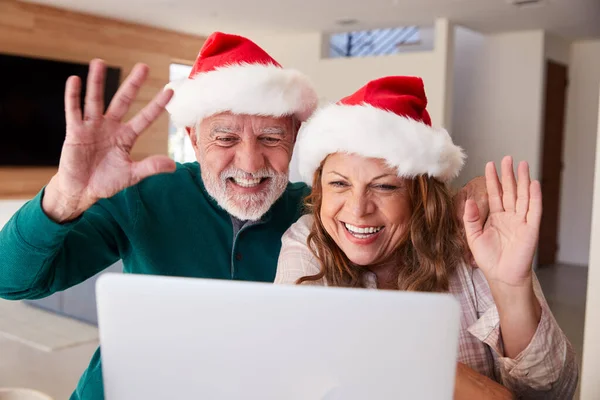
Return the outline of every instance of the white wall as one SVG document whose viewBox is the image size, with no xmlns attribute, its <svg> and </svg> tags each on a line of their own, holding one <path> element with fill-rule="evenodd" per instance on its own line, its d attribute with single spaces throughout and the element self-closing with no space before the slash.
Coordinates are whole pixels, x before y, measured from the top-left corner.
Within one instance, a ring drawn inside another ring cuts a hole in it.
<svg viewBox="0 0 600 400">
<path fill-rule="evenodd" d="M 594 163 L 596 155 L 596 131 L 598 120 L 598 87 L 600 83 L 600 40 L 575 42 L 572 46 L 569 70 L 569 80 L 564 149 L 563 157 L 565 166 L 563 172 L 560 211 L 559 247 L 558 260 L 563 263 L 579 265 L 587 265 L 590 248 L 590 238 L 594 173 Z"/>
<path fill-rule="evenodd" d="M 388 75 L 412 75 L 421 76 L 424 80 L 429 101 L 429 110 L 434 124 L 444 124 L 445 100 L 448 83 L 446 78 L 448 53 L 447 49 L 452 31 L 447 20 L 439 19 L 436 23 L 434 38 L 435 51 L 413 52 L 387 56 L 346 58 L 323 58 L 323 35 L 319 33 L 289 34 L 278 35 L 255 33 L 246 33 L 285 67 L 297 69 L 305 73 L 312 79 L 323 102 L 336 101 L 358 89 L 369 80 Z"/>
<path fill-rule="evenodd" d="M 5 225 L 12 216 L 27 200 L 0 200 L 0 230 Z"/>
<path fill-rule="evenodd" d="M 482 34 L 457 25 L 455 29 L 454 54 L 454 98 L 452 110 L 453 116 L 450 133 L 454 141 L 465 149 L 467 155 L 466 166 L 455 184 L 462 187 L 472 177 L 483 174 L 480 165 L 482 161 L 477 164 L 476 155 L 479 147 L 485 146 L 478 143 L 479 132 L 486 123 L 485 118 L 486 113 L 480 98 L 485 95 L 481 89 L 485 76 L 484 62 L 486 41 L 486 37 Z"/>
<path fill-rule="evenodd" d="M 399 52 L 430 51 L 432 51 L 435 47 L 435 30 L 434 26 L 419 26 L 420 44 L 416 44 L 401 46 L 398 49 Z"/>
<path fill-rule="evenodd" d="M 491 161 L 499 163 L 504 155 L 512 155 L 516 161 L 524 160 L 530 163 L 532 178 L 539 179 L 540 167 L 544 72 L 544 31 L 528 31 L 484 36 L 460 27 L 456 32 L 454 66 L 455 90 L 454 94 L 452 135 L 456 143 L 464 148 L 468 157 L 466 165 L 456 184 L 463 184 L 473 177 L 483 174 L 486 162 Z"/>
<path fill-rule="evenodd" d="M 581 374 L 581 399 L 600 399 L 600 365 L 600 249 L 600 141 L 596 140 L 595 155 L 596 155 L 595 168 L 593 207 L 591 241 L 591 249 L 589 263 L 587 296 L 586 303 L 586 315 L 584 332 L 583 363 Z M 596 138 L 600 137 L 600 122 L 599 120 L 596 132 Z M 600 121 L 600 109 L 595 115 Z M 594 88 L 598 96 L 598 84 Z"/>
<path fill-rule="evenodd" d="M 570 61 L 571 42 L 565 39 L 546 33 L 545 38 L 545 53 L 546 59 L 559 63 L 566 65 L 569 65 Z"/>
<path fill-rule="evenodd" d="M 452 117 L 449 105 L 451 99 L 453 77 L 450 72 L 451 67 L 453 29 L 446 19 L 438 19 L 433 34 L 434 50 L 426 52 L 408 52 L 395 55 L 375 57 L 340 58 L 322 58 L 324 42 L 322 34 L 314 33 L 279 35 L 244 32 L 285 67 L 298 69 L 305 73 L 312 79 L 321 98 L 322 103 L 333 102 L 354 92 L 370 80 L 389 75 L 411 75 L 423 77 L 428 100 L 428 110 L 435 126 L 448 126 Z M 290 172 L 290 178 L 293 182 L 298 179 L 296 158 L 293 157 Z"/>
</svg>

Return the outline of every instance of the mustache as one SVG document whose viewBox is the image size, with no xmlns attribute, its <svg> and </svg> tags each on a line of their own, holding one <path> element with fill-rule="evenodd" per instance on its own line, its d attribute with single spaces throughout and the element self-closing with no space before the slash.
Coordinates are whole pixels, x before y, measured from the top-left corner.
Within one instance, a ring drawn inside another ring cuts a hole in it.
<svg viewBox="0 0 600 400">
<path fill-rule="evenodd" d="M 271 178 L 283 175 L 269 168 L 264 168 L 258 171 L 253 173 L 249 173 L 240 169 L 236 168 L 229 168 L 220 173 L 221 180 L 226 180 L 230 178 L 253 179 Z"/>
</svg>

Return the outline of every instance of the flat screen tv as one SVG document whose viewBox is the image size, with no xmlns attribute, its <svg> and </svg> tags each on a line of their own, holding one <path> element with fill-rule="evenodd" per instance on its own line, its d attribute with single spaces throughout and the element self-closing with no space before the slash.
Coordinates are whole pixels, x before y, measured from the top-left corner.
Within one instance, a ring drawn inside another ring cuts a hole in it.
<svg viewBox="0 0 600 400">
<path fill-rule="evenodd" d="M 0 54 L 0 166 L 57 166 L 66 131 L 64 104 L 64 91 L 67 78 L 72 75 L 78 75 L 82 81 L 82 90 L 81 99 L 83 107 L 88 69 L 88 65 L 19 56 Z M 109 67 L 106 74 L 105 91 L 105 109 L 118 88 L 120 79 L 120 69 Z"/>
</svg>

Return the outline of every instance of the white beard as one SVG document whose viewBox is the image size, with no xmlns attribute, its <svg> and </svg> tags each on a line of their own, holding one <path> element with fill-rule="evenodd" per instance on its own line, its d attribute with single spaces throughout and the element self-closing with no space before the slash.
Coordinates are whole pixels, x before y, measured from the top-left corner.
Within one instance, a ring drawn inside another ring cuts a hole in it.
<svg viewBox="0 0 600 400">
<path fill-rule="evenodd" d="M 264 169 L 252 174 L 243 171 L 233 167 L 230 167 L 223 171 L 218 177 L 210 173 L 208 168 L 205 168 L 201 165 L 202 178 L 206 189 L 210 196 L 214 198 L 220 207 L 236 218 L 245 221 L 257 221 L 264 215 L 284 192 L 287 186 L 289 179 L 289 173 L 278 173 L 270 169 Z M 268 184 L 260 193 L 246 194 L 233 193 L 228 187 L 227 183 L 229 178 L 244 178 L 248 179 L 257 178 L 269 178 Z"/>
</svg>

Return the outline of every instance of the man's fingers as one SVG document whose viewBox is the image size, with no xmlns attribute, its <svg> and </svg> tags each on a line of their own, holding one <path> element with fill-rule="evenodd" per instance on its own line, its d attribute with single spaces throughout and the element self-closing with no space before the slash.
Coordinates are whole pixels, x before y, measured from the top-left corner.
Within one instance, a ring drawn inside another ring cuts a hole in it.
<svg viewBox="0 0 600 400">
<path fill-rule="evenodd" d="M 81 79 L 77 76 L 72 76 L 67 79 L 65 90 L 65 96 L 64 100 L 65 104 L 65 115 L 67 127 L 76 125 L 80 123 L 82 119 L 82 113 L 80 103 L 81 83 Z"/>
<path fill-rule="evenodd" d="M 106 67 L 103 61 L 99 59 L 95 59 L 90 62 L 89 73 L 88 71 L 84 111 L 84 120 L 93 120 L 102 118 L 104 107 L 104 84 Z"/>
<path fill-rule="evenodd" d="M 148 157 L 141 161 L 132 163 L 132 170 L 133 182 L 130 184 L 133 185 L 146 178 L 158 174 L 172 172 L 176 170 L 176 165 L 173 160 L 166 156 L 157 155 Z"/>
<path fill-rule="evenodd" d="M 120 121 L 125 116 L 134 100 L 135 100 L 142 85 L 145 81 L 149 73 L 149 69 L 147 65 L 141 64 L 136 64 L 124 82 L 119 88 L 111 102 L 107 110 L 106 117 L 116 121 Z"/>
<path fill-rule="evenodd" d="M 128 124 L 135 133 L 137 135 L 139 135 L 158 118 L 163 111 L 173 95 L 173 91 L 170 89 L 166 89 L 157 94 L 154 99 L 130 120 Z"/>
</svg>

